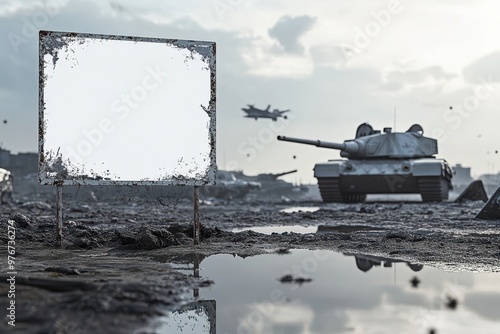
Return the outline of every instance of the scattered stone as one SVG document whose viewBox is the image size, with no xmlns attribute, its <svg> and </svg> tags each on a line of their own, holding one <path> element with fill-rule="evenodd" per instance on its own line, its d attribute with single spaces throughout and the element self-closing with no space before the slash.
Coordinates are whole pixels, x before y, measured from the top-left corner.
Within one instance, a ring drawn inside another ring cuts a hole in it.
<svg viewBox="0 0 500 334">
<path fill-rule="evenodd" d="M 125 245 L 135 244 L 136 242 L 136 237 L 137 233 L 135 233 L 129 230 L 124 231 L 116 230 L 115 229 L 115 233 L 119 239 L 120 239 L 122 244 Z"/>
<path fill-rule="evenodd" d="M 157 236 L 153 235 L 153 234 L 149 228 L 145 227 L 141 227 L 141 228 L 137 234 L 135 243 L 137 248 L 149 250 L 161 248 L 161 245 L 159 240 Z"/>
<path fill-rule="evenodd" d="M 466 201 L 464 200 L 477 201 L 481 201 L 486 202 L 488 201 L 488 197 L 486 192 L 482 181 L 480 180 L 476 180 L 472 182 L 471 182 L 463 192 L 456 198 L 455 203 L 458 203 Z"/>
<path fill-rule="evenodd" d="M 137 234 L 136 239 L 136 244 L 137 248 L 149 250 L 161 248 L 171 246 L 175 244 L 175 240 L 173 234 L 168 230 L 163 228 L 158 230 L 155 230 L 148 226 L 142 226 Z"/>
<path fill-rule="evenodd" d="M 15 221 L 17 223 L 16 225 L 22 228 L 29 228 L 33 227 L 33 225 L 30 218 L 20 213 L 15 213 L 13 217 L 11 219 Z"/>
<path fill-rule="evenodd" d="M 476 217 L 476 218 L 481 219 L 487 220 L 500 219 L 500 188 L 498 188 L 494 194 L 490 199 L 485 205 Z"/>
</svg>

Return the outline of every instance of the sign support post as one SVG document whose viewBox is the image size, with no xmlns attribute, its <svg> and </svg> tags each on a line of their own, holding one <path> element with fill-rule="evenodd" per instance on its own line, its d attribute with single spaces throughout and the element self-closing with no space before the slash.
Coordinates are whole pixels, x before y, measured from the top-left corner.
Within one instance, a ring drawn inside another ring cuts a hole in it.
<svg viewBox="0 0 500 334">
<path fill-rule="evenodd" d="M 63 187 L 61 184 L 57 184 L 56 187 L 56 246 L 59 247 L 62 245 L 62 238 L 63 218 L 63 200 L 62 202 Z"/>
</svg>

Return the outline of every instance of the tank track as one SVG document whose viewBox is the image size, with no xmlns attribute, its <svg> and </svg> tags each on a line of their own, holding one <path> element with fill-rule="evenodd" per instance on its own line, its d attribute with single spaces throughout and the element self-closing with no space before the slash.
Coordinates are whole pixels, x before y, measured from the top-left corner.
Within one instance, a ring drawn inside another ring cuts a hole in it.
<svg viewBox="0 0 500 334">
<path fill-rule="evenodd" d="M 418 180 L 419 185 L 419 189 L 423 202 L 440 202 L 448 198 L 448 184 L 447 180 L 439 176 L 430 176 L 428 177 L 420 177 Z"/>
<path fill-rule="evenodd" d="M 366 199 L 366 194 L 350 193 L 345 193 L 341 192 L 339 178 L 318 178 L 318 185 L 323 202 L 332 203 L 332 202 L 341 203 L 355 203 L 364 202 Z"/>
<path fill-rule="evenodd" d="M 339 178 L 318 178 L 318 185 L 323 202 L 343 202 L 342 194 L 340 190 Z"/>
</svg>

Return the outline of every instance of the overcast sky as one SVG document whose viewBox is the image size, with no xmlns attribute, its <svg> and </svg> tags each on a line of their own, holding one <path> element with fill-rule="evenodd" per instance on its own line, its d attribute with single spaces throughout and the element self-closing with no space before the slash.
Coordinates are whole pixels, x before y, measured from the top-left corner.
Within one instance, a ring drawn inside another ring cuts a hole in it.
<svg viewBox="0 0 500 334">
<path fill-rule="evenodd" d="M 16 152 L 37 151 L 38 29 L 217 41 L 217 136 L 218 164 L 220 168 L 242 169 L 248 174 L 299 169 L 298 174 L 288 176 L 288 180 L 314 181 L 312 169 L 315 163 L 338 157 L 339 152 L 275 141 L 278 134 L 332 141 L 351 140 L 359 123 L 368 122 L 377 129 L 393 125 L 393 111 L 396 106 L 396 130 L 405 131 L 414 123 L 422 124 L 426 135 L 439 139 L 439 157 L 472 167 L 473 176 L 500 169 L 500 134 L 498 130 L 500 94 L 500 48 L 498 44 L 500 3 L 494 0 L 472 1 L 459 0 L 329 1 L 312 0 L 307 2 L 242 0 L 132 1 L 83 1 L 79 0 L 23 1 L 0 1 L 0 25 L 3 37 L 0 41 L 0 117 L 9 121 L 2 125 L 1 146 Z M 247 103 L 291 110 L 288 122 L 246 119 L 241 109 Z"/>
</svg>

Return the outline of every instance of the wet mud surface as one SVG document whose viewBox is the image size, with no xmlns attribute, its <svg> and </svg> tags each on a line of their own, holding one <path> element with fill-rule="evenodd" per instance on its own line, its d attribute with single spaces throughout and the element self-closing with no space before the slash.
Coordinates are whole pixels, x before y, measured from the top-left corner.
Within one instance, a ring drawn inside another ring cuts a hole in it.
<svg viewBox="0 0 500 334">
<path fill-rule="evenodd" d="M 372 255 L 391 258 L 453 271 L 477 271 L 500 272 L 500 220 L 484 221 L 473 218 L 483 207 L 483 202 L 427 204 L 416 202 L 378 202 L 359 204 L 325 204 L 317 201 L 276 203 L 269 202 L 221 201 L 204 202 L 199 206 L 202 224 L 201 245 L 193 246 L 192 205 L 188 200 L 181 200 L 174 205 L 142 204 L 114 202 L 90 202 L 72 201 L 65 203 L 64 216 L 63 244 L 61 248 L 55 248 L 55 208 L 49 197 L 36 199 L 20 198 L 13 203 L 1 206 L 1 222 L 4 232 L 0 233 L 0 242 L 5 251 L 8 239 L 7 225 L 14 220 L 16 249 L 15 259 L 16 279 L 16 330 L 25 333 L 102 333 L 111 329 L 115 333 L 155 333 L 147 321 L 192 300 L 191 290 L 211 285 L 211 281 L 178 271 L 169 264 L 179 258 L 191 256 L 195 253 L 201 257 L 217 254 L 228 254 L 244 257 L 268 253 L 286 253 L 286 249 L 324 249 L 347 253 Z M 229 232 L 236 228 L 271 226 L 320 226 L 317 233 L 300 234 L 291 232 L 263 234 L 249 230 L 237 233 Z M 8 306 L 7 255 L 4 251 L 0 290 L 1 308 Z M 291 207 L 315 207 L 316 211 L 280 212 Z M 6 322 L 1 322 L 0 331 L 13 330 Z"/>
</svg>

